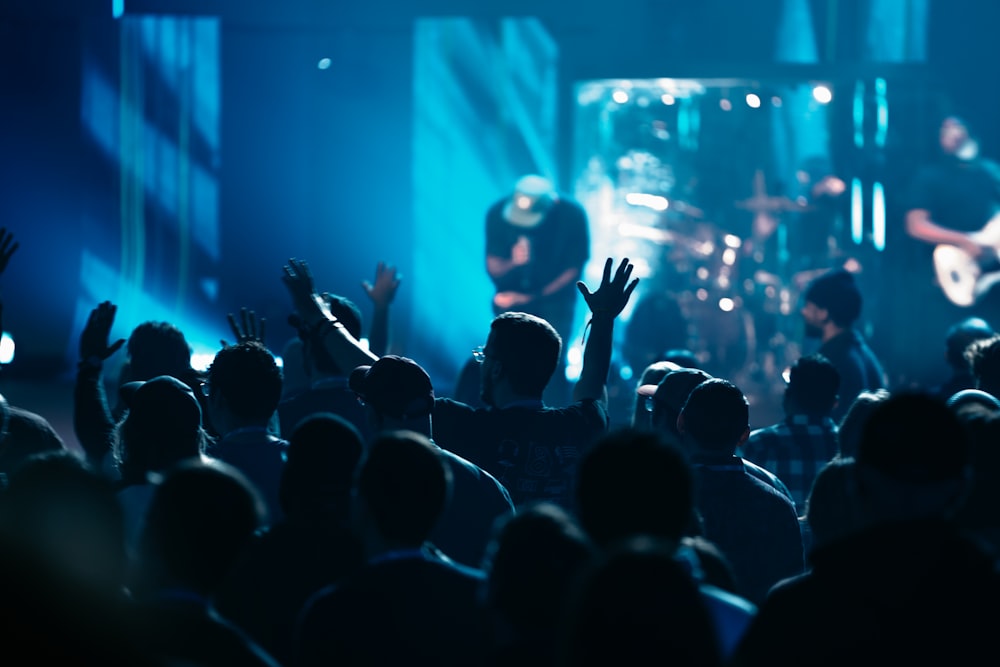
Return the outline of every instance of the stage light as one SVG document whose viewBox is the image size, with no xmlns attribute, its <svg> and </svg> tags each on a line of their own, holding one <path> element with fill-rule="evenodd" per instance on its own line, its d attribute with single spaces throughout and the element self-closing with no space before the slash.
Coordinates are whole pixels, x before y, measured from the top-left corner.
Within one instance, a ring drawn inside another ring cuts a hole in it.
<svg viewBox="0 0 1000 667">
<path fill-rule="evenodd" d="M 726 246 L 729 248 L 737 249 L 741 247 L 742 241 L 738 236 L 731 234 L 726 234 L 723 239 Z"/>
<path fill-rule="evenodd" d="M 728 297 L 724 297 L 719 300 L 718 304 L 718 308 L 724 312 L 729 312 L 733 311 L 735 307 L 735 303 L 733 299 Z"/>
<path fill-rule="evenodd" d="M 0 364 L 8 364 L 13 361 L 15 354 L 15 344 L 13 339 L 8 332 L 3 332 L 0 338 Z"/>
<path fill-rule="evenodd" d="M 623 90 L 619 89 L 612 94 L 612 98 L 616 103 L 620 104 L 624 104 L 629 101 L 629 96 L 627 92 Z"/>
<path fill-rule="evenodd" d="M 746 102 L 749 107 L 754 108 L 759 108 L 761 105 L 761 101 L 759 96 L 753 93 L 747 93 L 746 96 Z"/>
<path fill-rule="evenodd" d="M 675 100 L 674 96 L 668 93 L 664 93 L 661 97 L 661 100 L 664 105 L 671 105 L 675 104 Z"/>
<path fill-rule="evenodd" d="M 729 111 L 733 108 L 730 99 L 722 98 L 719 103 L 720 108 L 724 111 Z"/>
<path fill-rule="evenodd" d="M 643 193 L 628 193 L 626 196 L 626 202 L 632 205 L 639 206 L 644 206 L 656 211 L 666 211 L 669 207 L 669 202 L 666 198 L 661 196 Z"/>
<path fill-rule="evenodd" d="M 322 70 L 326 70 L 330 68 L 332 64 L 331 58 L 323 58 L 318 61 L 317 65 L 318 69 Z"/>
<path fill-rule="evenodd" d="M 828 104 L 832 99 L 832 92 L 829 87 L 822 85 L 818 85 L 813 87 L 812 95 L 815 100 L 821 104 Z"/>
</svg>

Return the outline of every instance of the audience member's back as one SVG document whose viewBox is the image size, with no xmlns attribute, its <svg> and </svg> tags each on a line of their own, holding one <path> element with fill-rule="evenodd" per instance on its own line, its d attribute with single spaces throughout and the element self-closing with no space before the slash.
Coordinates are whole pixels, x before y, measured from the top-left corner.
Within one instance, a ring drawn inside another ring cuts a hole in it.
<svg viewBox="0 0 1000 667">
<path fill-rule="evenodd" d="M 349 526 L 349 505 L 352 480 L 363 453 L 363 443 L 356 428 L 338 415 L 319 413 L 305 419 L 291 435 L 287 462 L 283 472 L 280 494 L 285 518 L 259 534 L 237 563 L 214 600 L 220 613 L 244 629 L 281 663 L 290 663 L 294 624 L 299 611 L 313 593 L 340 580 L 360 567 L 363 561 L 360 543 Z"/>
<path fill-rule="evenodd" d="M 861 529 L 813 553 L 812 570 L 773 589 L 741 645 L 738 665 L 944 664 L 992 664 L 995 648 L 993 636 L 1000 621 L 1000 581 L 993 556 L 959 533 L 952 518 L 961 505 L 969 488 L 971 451 L 960 422 L 941 401 L 928 395 L 900 393 L 879 404 L 867 421 L 855 464 L 855 481 Z"/>
<path fill-rule="evenodd" d="M 563 619 L 568 612 L 569 596 L 578 573 L 594 554 L 593 544 L 569 513 L 552 503 L 538 503 L 521 508 L 517 513 L 498 521 L 496 535 L 484 566 L 487 576 L 485 599 L 491 622 L 493 663 L 498 666 L 552 666 Z"/>
<path fill-rule="evenodd" d="M 686 666 L 724 665 L 715 636 L 712 618 L 696 582 L 676 559 L 673 542 L 662 543 L 648 537 L 637 537 L 616 545 L 597 558 L 582 574 L 574 594 L 559 664 L 569 667 L 580 667 L 616 665 L 664 664 Z"/>
<path fill-rule="evenodd" d="M 695 477 L 695 506 L 702 520 L 703 534 L 726 554 L 732 564 L 740 590 L 750 601 L 757 603 L 763 600 L 769 588 L 782 579 L 802 573 L 804 565 L 803 542 L 794 503 L 774 487 L 749 472 L 741 459 L 733 454 L 748 435 L 749 409 L 747 400 L 739 388 L 726 380 L 712 379 L 701 383 L 691 391 L 678 419 L 678 429 L 691 450 Z"/>
</svg>

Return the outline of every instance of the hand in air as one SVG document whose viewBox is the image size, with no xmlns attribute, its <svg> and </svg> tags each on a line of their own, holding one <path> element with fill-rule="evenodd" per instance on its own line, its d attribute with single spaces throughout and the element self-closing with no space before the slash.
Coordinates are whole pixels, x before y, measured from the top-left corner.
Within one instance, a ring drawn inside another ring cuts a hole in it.
<svg viewBox="0 0 1000 667">
<path fill-rule="evenodd" d="M 315 292 L 313 276 L 306 261 L 292 258 L 283 268 L 282 280 L 290 294 L 296 317 L 301 326 L 312 326 L 326 319 L 334 319 L 325 301 Z"/>
<path fill-rule="evenodd" d="M 80 358 L 84 360 L 95 359 L 102 361 L 107 359 L 125 344 L 126 339 L 122 338 L 109 345 L 108 340 L 116 313 L 117 307 L 109 301 L 101 303 L 91 311 L 86 324 L 81 334 L 79 345 Z"/>
<path fill-rule="evenodd" d="M 617 317 L 627 304 L 640 279 L 636 278 L 628 281 L 634 268 L 627 258 L 623 258 L 612 279 L 611 270 L 614 261 L 609 257 L 605 264 L 601 284 L 595 292 L 591 292 L 582 281 L 577 281 L 577 286 L 593 314 L 607 315 L 612 318 Z"/>
<path fill-rule="evenodd" d="M 387 308 L 393 301 L 401 280 L 396 268 L 383 262 L 378 262 L 376 269 L 376 275 L 374 283 L 363 281 L 361 285 L 376 308 Z"/>
<path fill-rule="evenodd" d="M 244 306 L 240 312 L 240 319 L 239 323 L 231 312 L 227 316 L 227 320 L 238 344 L 246 342 L 254 341 L 265 344 L 266 318 L 257 318 L 254 311 L 248 309 Z M 223 348 L 228 347 L 229 345 L 224 339 L 220 341 Z"/>
</svg>

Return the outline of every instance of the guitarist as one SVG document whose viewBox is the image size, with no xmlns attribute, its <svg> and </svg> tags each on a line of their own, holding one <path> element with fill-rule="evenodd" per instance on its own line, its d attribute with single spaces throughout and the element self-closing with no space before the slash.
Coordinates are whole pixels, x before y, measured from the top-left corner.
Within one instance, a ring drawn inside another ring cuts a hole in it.
<svg viewBox="0 0 1000 667">
<path fill-rule="evenodd" d="M 943 119 L 939 132 L 939 141 L 942 159 L 919 170 L 911 187 L 908 210 L 905 217 L 906 231 L 911 237 L 929 244 L 947 244 L 959 247 L 974 259 L 981 259 L 990 250 L 969 235 L 980 230 L 1000 207 L 1000 167 L 993 161 L 980 157 L 978 143 L 973 137 L 964 121 L 954 116 Z"/>
</svg>

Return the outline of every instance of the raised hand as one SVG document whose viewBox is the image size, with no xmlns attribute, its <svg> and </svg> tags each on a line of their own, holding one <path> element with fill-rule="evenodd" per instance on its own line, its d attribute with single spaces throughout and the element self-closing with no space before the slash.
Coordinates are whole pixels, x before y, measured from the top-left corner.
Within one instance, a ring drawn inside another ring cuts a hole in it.
<svg viewBox="0 0 1000 667">
<path fill-rule="evenodd" d="M 79 348 L 81 360 L 90 360 L 103 361 L 107 359 L 125 344 L 126 339 L 122 338 L 109 345 L 108 340 L 118 307 L 108 301 L 101 303 L 91 311 L 86 324 L 80 336 Z"/>
<path fill-rule="evenodd" d="M 325 320 L 335 320 L 326 303 L 320 295 L 315 292 L 314 281 L 311 271 L 305 261 L 292 258 L 283 268 L 282 280 L 288 290 L 292 300 L 292 304 L 296 312 L 296 317 L 302 326 L 310 327 Z"/>
<path fill-rule="evenodd" d="M 19 243 L 15 242 L 12 232 L 8 232 L 6 228 L 0 228 L 0 275 L 5 271 L 12 256 L 19 247 Z"/>
<path fill-rule="evenodd" d="M 377 264 L 375 282 L 362 281 L 362 287 L 376 308 L 387 308 L 392 303 L 402 278 L 398 275 L 396 267 L 381 261 Z"/>
<path fill-rule="evenodd" d="M 618 316 L 627 304 L 640 279 L 636 278 L 628 281 L 634 268 L 627 258 L 623 258 L 612 279 L 611 272 L 613 260 L 608 258 L 605 264 L 601 284 L 595 292 L 591 292 L 581 280 L 577 282 L 578 289 L 583 296 L 591 311 L 595 316 L 603 315 L 613 319 Z"/>
<path fill-rule="evenodd" d="M 227 316 L 227 320 L 232 331 L 236 338 L 237 344 L 247 342 L 254 341 L 264 344 L 265 340 L 266 318 L 257 319 L 254 311 L 248 309 L 244 306 L 240 311 L 240 323 L 231 312 Z M 224 339 L 220 341 L 223 348 L 229 345 Z"/>
</svg>

